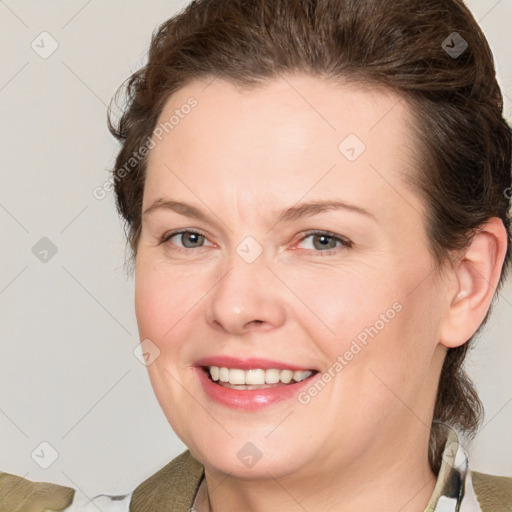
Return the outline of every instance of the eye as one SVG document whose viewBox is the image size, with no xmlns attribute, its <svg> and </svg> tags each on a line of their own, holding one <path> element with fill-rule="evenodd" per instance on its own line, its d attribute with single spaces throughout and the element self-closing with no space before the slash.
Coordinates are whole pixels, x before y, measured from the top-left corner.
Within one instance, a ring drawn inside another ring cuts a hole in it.
<svg viewBox="0 0 512 512">
<path fill-rule="evenodd" d="M 336 252 L 337 248 L 349 248 L 353 245 L 350 240 L 330 232 L 314 230 L 305 233 L 298 243 L 303 242 L 310 238 L 312 242 L 312 249 L 316 252 L 320 252 L 328 255 Z M 165 234 L 161 239 L 160 243 L 166 243 L 175 238 L 181 242 L 181 245 L 174 242 L 170 243 L 178 249 L 195 249 L 204 247 L 204 242 L 207 241 L 206 234 L 202 232 L 193 230 L 180 230 Z"/>
<path fill-rule="evenodd" d="M 312 248 L 318 252 L 322 252 L 328 254 L 333 254 L 338 247 L 349 248 L 352 246 L 352 242 L 344 237 L 341 237 L 333 233 L 325 231 L 308 231 L 299 241 L 299 243 L 311 238 Z"/>
<path fill-rule="evenodd" d="M 181 246 L 173 242 L 172 245 L 177 245 L 178 248 L 189 249 L 201 248 L 206 240 L 206 234 L 198 231 L 190 230 L 181 230 L 165 234 L 161 239 L 160 243 L 165 243 L 170 242 L 173 238 L 177 238 L 181 242 Z"/>
</svg>

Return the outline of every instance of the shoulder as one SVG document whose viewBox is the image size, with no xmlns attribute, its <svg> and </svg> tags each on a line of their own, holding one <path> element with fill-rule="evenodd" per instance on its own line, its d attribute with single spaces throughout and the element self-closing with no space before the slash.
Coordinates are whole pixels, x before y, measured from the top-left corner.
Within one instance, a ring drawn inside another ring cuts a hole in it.
<svg viewBox="0 0 512 512">
<path fill-rule="evenodd" d="M 104 494 L 98 495 L 91 499 L 81 493 L 77 496 L 76 489 L 48 482 L 35 482 L 20 476 L 0 471 L 0 512 L 98 512 L 121 512 L 188 511 L 192 504 L 203 476 L 204 466 L 193 457 L 187 449 L 127 494 L 117 496 Z"/>
<path fill-rule="evenodd" d="M 190 510 L 204 473 L 204 466 L 194 458 L 188 449 L 140 484 L 133 492 L 130 512 L 151 512 L 157 510 L 162 511 L 185 512 Z"/>
<path fill-rule="evenodd" d="M 101 494 L 90 499 L 86 496 L 78 496 L 74 488 L 46 482 L 36 482 L 10 473 L 0 472 L 0 512 L 57 512 L 61 511 L 72 512 L 97 512 L 99 508 L 103 512 L 129 512 L 131 493 L 119 496 Z"/>
<path fill-rule="evenodd" d="M 14 510 L 33 510 L 35 511 L 48 509 L 61 510 L 72 503 L 75 493 L 74 489 L 67 487 L 45 482 L 34 482 L 19 476 L 8 473 L 0 472 L 0 512 L 10 512 Z"/>
<path fill-rule="evenodd" d="M 476 496 L 482 507 L 483 512 L 489 511 L 496 512 L 512 512 L 512 477 L 500 476 L 471 471 L 471 477 Z"/>
</svg>

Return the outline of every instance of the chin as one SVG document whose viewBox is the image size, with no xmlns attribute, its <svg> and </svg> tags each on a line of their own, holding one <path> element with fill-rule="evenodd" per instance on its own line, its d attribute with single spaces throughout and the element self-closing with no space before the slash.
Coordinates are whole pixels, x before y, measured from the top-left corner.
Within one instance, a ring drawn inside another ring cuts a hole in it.
<svg viewBox="0 0 512 512">
<path fill-rule="evenodd" d="M 246 479 L 259 479 L 278 478 L 297 472 L 302 465 L 307 465 L 307 460 L 298 459 L 298 454 L 294 443 L 289 443 L 281 452 L 268 445 L 263 447 L 263 443 L 246 441 L 247 435 L 244 440 L 238 439 L 231 439 L 223 443 L 219 442 L 215 444 L 202 437 L 198 443 L 186 443 L 194 457 L 198 460 L 210 471 L 223 473 L 235 478 Z M 303 452 L 302 457 L 306 456 Z"/>
</svg>

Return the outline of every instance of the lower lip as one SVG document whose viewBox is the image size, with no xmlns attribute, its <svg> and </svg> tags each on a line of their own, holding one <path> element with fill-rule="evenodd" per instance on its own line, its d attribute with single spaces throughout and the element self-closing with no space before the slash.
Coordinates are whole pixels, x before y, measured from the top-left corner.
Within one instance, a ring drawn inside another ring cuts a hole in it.
<svg viewBox="0 0 512 512">
<path fill-rule="evenodd" d="M 285 384 L 269 388 L 246 390 L 238 390 L 224 387 L 212 381 L 203 367 L 196 367 L 199 379 L 206 394 L 213 400 L 221 404 L 232 408 L 250 411 L 258 410 L 276 403 L 296 397 L 302 388 L 311 385 L 311 381 L 318 375 L 318 373 L 311 376 L 300 382 L 291 384 Z"/>
</svg>

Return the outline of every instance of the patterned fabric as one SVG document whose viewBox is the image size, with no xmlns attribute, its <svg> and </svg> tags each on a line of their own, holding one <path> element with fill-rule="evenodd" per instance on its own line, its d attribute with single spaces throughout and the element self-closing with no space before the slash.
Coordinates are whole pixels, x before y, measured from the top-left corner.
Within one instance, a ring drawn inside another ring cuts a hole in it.
<svg viewBox="0 0 512 512">
<path fill-rule="evenodd" d="M 449 427 L 445 446 L 443 452 L 441 466 L 433 493 L 424 512 L 482 512 L 474 490 L 472 476 L 469 470 L 468 459 L 467 453 L 459 443 L 458 437 L 454 430 Z"/>
</svg>

